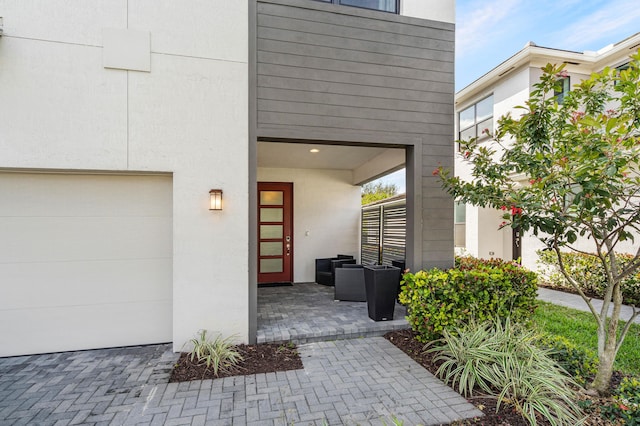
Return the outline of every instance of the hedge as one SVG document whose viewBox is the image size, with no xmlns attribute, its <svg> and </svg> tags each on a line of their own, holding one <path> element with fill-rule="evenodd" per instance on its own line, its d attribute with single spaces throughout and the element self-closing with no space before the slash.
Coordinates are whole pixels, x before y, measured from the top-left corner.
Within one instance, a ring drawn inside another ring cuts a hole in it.
<svg viewBox="0 0 640 426">
<path fill-rule="evenodd" d="M 605 273 L 599 259 L 593 255 L 578 253 L 562 253 L 564 263 L 569 273 L 579 284 L 582 291 L 590 297 L 603 298 L 607 285 Z M 538 251 L 539 258 L 538 262 L 548 271 L 545 284 L 554 289 L 575 291 L 574 287 L 566 281 L 557 266 L 557 258 L 555 252 L 549 251 Z M 623 303 L 640 307 L 640 271 L 624 279 L 621 284 L 621 288 L 623 296 Z M 617 254 L 617 259 L 622 266 L 634 258 L 628 254 Z"/>
<path fill-rule="evenodd" d="M 435 269 L 404 274 L 399 301 L 408 307 L 408 320 L 414 331 L 418 332 L 418 339 L 424 342 L 439 338 L 445 329 L 451 332 L 471 321 L 482 322 L 492 319 L 510 317 L 514 321 L 528 320 L 536 308 L 537 284 L 537 275 L 514 262 L 506 262 L 494 259 L 487 261 L 464 257 L 456 260 L 456 268 L 448 270 Z"/>
</svg>

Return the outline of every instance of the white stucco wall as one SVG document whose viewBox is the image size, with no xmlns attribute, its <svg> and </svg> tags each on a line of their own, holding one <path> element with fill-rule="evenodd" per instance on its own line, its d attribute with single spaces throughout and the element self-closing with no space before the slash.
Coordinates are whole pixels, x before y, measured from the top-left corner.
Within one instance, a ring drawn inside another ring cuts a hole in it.
<svg viewBox="0 0 640 426">
<path fill-rule="evenodd" d="M 451 23 L 455 23 L 455 0 L 403 0 L 400 2 L 401 6 L 401 13 L 402 15 Z"/>
<path fill-rule="evenodd" d="M 530 82 L 530 68 L 524 68 L 514 71 L 501 81 L 498 85 L 493 88 L 494 100 L 494 128 L 497 129 L 497 119 L 510 113 L 517 119 L 524 111 L 514 107 L 525 105 L 531 91 Z"/>
<path fill-rule="evenodd" d="M 102 0 L 89 2 L 4 0 L 0 5 L 0 16 L 4 16 L 4 34 L 0 43 L 0 168 L 173 172 L 173 338 L 176 351 L 201 328 L 237 335 L 239 340 L 248 340 L 248 74 L 248 2 L 228 2 L 221 8 L 219 2 L 190 2 L 189 7 L 177 0 Z M 129 29 L 151 33 L 151 69 L 149 73 L 103 68 L 102 30 L 106 28 Z M 208 191 L 212 188 L 224 189 L 224 211 L 208 211 Z"/>
<path fill-rule="evenodd" d="M 293 182 L 294 220 L 294 282 L 313 282 L 315 278 L 315 259 L 334 256 L 339 253 L 352 255 L 359 259 L 360 219 L 360 206 L 361 192 L 360 187 L 352 184 L 352 172 L 341 170 L 258 168 L 258 182 Z"/>
<path fill-rule="evenodd" d="M 467 206 L 466 227 L 466 251 L 471 255 L 482 258 L 500 258 L 511 259 L 511 228 L 498 229 L 502 219 L 503 211 L 472 206 Z M 463 104 L 456 105 L 456 110 L 460 111 L 492 94 L 494 102 L 493 112 L 494 128 L 497 129 L 497 120 L 508 113 L 518 114 L 514 106 L 523 105 L 529 94 L 529 68 L 524 68 L 513 72 L 503 79 L 499 85 L 481 92 Z M 469 181 L 473 179 L 471 173 L 471 166 L 461 155 L 456 154 L 455 174 L 465 180 Z M 493 143 L 487 140 L 484 144 Z"/>
</svg>

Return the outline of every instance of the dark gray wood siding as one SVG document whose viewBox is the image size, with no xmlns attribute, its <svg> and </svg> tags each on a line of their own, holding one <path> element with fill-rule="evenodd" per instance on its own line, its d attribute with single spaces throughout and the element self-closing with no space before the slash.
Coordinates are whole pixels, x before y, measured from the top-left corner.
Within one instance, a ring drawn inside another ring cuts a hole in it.
<svg viewBox="0 0 640 426">
<path fill-rule="evenodd" d="M 453 169 L 454 111 L 454 50 L 455 28 L 452 24 L 306 0 L 256 0 L 255 25 L 250 54 L 252 78 L 251 114 L 255 113 L 251 128 L 256 140 L 313 141 L 331 143 L 398 146 L 407 147 L 407 266 L 413 269 L 453 266 L 453 200 L 442 191 L 433 171 L 437 166 Z"/>
<path fill-rule="evenodd" d="M 257 10 L 257 117 L 258 137 L 295 137 L 304 134 L 305 138 L 347 141 L 392 143 L 426 135 L 452 136 L 454 77 L 454 36 L 453 25 L 435 21 L 428 21 L 391 14 L 305 0 L 259 0 Z"/>
</svg>

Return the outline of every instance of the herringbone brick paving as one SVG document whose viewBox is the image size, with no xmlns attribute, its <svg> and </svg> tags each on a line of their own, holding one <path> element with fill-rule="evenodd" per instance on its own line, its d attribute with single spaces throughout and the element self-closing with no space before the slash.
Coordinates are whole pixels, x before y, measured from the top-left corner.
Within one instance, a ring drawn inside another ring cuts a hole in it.
<svg viewBox="0 0 640 426">
<path fill-rule="evenodd" d="M 271 425 L 343 425 L 391 424 L 393 415 L 408 425 L 448 423 L 453 419 L 481 415 L 479 411 L 384 339 L 379 337 L 357 337 L 383 335 L 387 331 L 407 327 L 403 307 L 397 306 L 394 320 L 376 323 L 368 318 L 365 303 L 333 301 L 333 288 L 307 283 L 288 287 L 260 288 L 258 292 L 258 341 L 297 341 L 304 366 L 302 370 L 181 383 L 167 383 L 171 369 L 178 357 L 169 345 L 156 345 L 5 358 L 0 358 L 0 425 Z"/>
<path fill-rule="evenodd" d="M 391 424 L 391 415 L 399 418 L 407 425 L 446 423 L 456 419 L 481 415 L 478 410 L 382 337 L 302 344 L 298 347 L 305 367 L 301 370 L 179 383 L 167 383 L 169 372 L 178 355 L 171 352 L 170 345 L 159 345 L 16 357 L 0 359 L 0 424 L 5 425 L 248 425 L 348 425 Z"/>
</svg>

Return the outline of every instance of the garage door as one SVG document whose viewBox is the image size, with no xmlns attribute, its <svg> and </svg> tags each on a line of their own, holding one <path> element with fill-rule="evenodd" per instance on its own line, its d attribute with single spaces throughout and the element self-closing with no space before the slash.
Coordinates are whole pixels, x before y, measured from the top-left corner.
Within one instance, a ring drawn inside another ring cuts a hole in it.
<svg viewBox="0 0 640 426">
<path fill-rule="evenodd" d="M 0 173 L 0 356 L 155 343 L 172 341 L 172 181 L 170 176 L 12 173 Z"/>
</svg>

